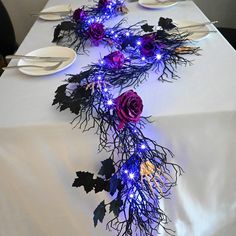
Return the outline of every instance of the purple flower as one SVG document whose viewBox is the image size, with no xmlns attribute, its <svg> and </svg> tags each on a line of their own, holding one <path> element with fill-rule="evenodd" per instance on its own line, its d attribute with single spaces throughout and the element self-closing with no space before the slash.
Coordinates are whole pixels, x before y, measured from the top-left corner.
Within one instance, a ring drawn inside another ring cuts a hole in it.
<svg viewBox="0 0 236 236">
<path fill-rule="evenodd" d="M 99 43 L 103 38 L 105 33 L 104 26 L 102 23 L 93 23 L 89 26 L 88 33 L 90 38 L 92 42 L 96 45 L 100 44 Z"/>
<path fill-rule="evenodd" d="M 141 56 L 142 55 L 146 57 L 150 57 L 154 56 L 156 49 L 156 44 L 154 40 L 154 37 L 150 36 L 144 36 L 142 39 L 140 49 Z"/>
<path fill-rule="evenodd" d="M 99 0 L 98 5 L 99 8 L 104 8 L 108 6 L 111 2 L 110 0 Z"/>
<path fill-rule="evenodd" d="M 104 61 L 106 66 L 110 69 L 119 69 L 123 67 L 121 66 L 123 66 L 125 62 L 125 58 L 123 54 L 119 51 L 115 51 L 104 57 Z"/>
<path fill-rule="evenodd" d="M 79 8 L 75 10 L 73 14 L 73 19 L 77 22 L 81 21 L 79 20 L 84 20 L 86 16 L 86 12 L 82 9 Z"/>
<path fill-rule="evenodd" d="M 135 123 L 139 121 L 141 113 L 142 113 L 143 107 L 142 99 L 139 97 L 137 93 L 132 90 L 130 90 L 125 92 L 115 99 L 116 112 L 120 122 L 118 128 L 119 129 L 125 128 L 124 127 L 124 125 L 129 122 L 135 122 Z"/>
</svg>

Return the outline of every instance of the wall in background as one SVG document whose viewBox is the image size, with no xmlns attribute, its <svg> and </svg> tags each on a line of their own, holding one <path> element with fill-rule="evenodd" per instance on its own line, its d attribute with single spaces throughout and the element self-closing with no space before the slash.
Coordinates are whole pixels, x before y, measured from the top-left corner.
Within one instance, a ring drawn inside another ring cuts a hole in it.
<svg viewBox="0 0 236 236">
<path fill-rule="evenodd" d="M 3 3 L 6 8 L 7 9 L 12 21 L 16 35 L 17 42 L 20 44 L 23 40 L 27 33 L 30 29 L 36 19 L 35 17 L 31 17 L 29 13 L 40 11 L 44 6 L 48 0 L 2 0 Z"/>
<path fill-rule="evenodd" d="M 27 33 L 32 25 L 36 19 L 30 16 L 30 13 L 40 11 L 43 7 L 46 4 L 47 0 L 2 0 L 9 13 L 13 23 L 16 34 L 16 36 L 18 43 L 21 43 Z M 236 0 L 194 0 L 195 2 L 210 20 L 218 20 L 219 22 L 218 26 L 228 27 L 232 28 L 236 28 Z"/>
<path fill-rule="evenodd" d="M 236 30 L 236 0 L 193 0 L 210 20 L 217 20 L 220 22 L 216 25 L 218 26 L 231 28 L 235 28 Z"/>
</svg>

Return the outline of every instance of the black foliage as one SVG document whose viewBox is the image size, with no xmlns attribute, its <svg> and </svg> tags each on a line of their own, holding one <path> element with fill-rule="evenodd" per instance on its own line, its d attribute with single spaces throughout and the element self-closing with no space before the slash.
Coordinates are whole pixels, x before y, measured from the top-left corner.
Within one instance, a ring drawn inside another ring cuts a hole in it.
<svg viewBox="0 0 236 236">
<path fill-rule="evenodd" d="M 106 179 L 110 179 L 110 178 L 115 171 L 115 166 L 114 168 L 113 160 L 110 158 L 107 159 L 101 162 L 102 164 L 102 166 L 98 173 L 100 175 L 105 176 Z"/>
<path fill-rule="evenodd" d="M 160 17 L 158 24 L 160 26 L 165 30 L 170 30 L 176 27 L 172 22 L 173 22 L 173 20 L 169 18 L 166 18 Z"/>
<path fill-rule="evenodd" d="M 96 227 L 99 220 L 102 224 L 106 211 L 106 206 L 104 200 L 97 206 L 97 207 L 94 212 L 94 218 L 93 216 L 94 226 Z"/>
<path fill-rule="evenodd" d="M 75 187 L 79 187 L 83 186 L 85 191 L 87 192 L 85 193 L 87 193 L 93 190 L 94 186 L 93 175 L 94 177 L 94 175 L 88 172 L 83 172 L 79 171 L 76 173 L 78 178 L 75 179 L 73 185 L 71 186 Z"/>
<path fill-rule="evenodd" d="M 76 27 L 76 24 L 74 22 L 68 21 L 63 21 L 61 24 L 57 25 L 54 31 L 54 36 L 52 42 L 57 42 L 55 43 L 59 42 L 59 40 L 63 38 L 63 30 L 64 32 L 66 31 L 70 32 L 71 31 Z"/>
<path fill-rule="evenodd" d="M 154 26 L 148 25 L 147 23 L 141 26 L 141 27 L 144 32 L 153 32 L 154 30 L 153 31 Z"/>
<path fill-rule="evenodd" d="M 123 205 L 123 201 L 119 198 L 115 199 L 110 203 L 109 213 L 110 211 L 110 213 L 113 212 L 113 213 L 117 218 L 119 215 L 121 206 Z"/>
<path fill-rule="evenodd" d="M 76 172 L 78 178 L 75 179 L 73 184 L 71 185 L 74 187 L 81 187 L 83 186 L 86 193 L 88 193 L 93 190 L 97 193 L 102 191 L 106 191 L 109 192 L 109 181 L 103 180 L 102 178 L 98 177 L 95 179 L 93 179 L 94 174 L 87 172 L 78 171 L 77 174 Z"/>
</svg>

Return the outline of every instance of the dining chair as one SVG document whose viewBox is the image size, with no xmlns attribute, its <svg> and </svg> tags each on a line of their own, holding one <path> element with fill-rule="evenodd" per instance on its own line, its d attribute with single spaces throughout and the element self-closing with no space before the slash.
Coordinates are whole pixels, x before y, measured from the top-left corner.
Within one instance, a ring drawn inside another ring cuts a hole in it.
<svg viewBox="0 0 236 236">
<path fill-rule="evenodd" d="M 221 33 L 226 39 L 234 48 L 236 51 L 236 29 L 230 28 L 218 27 L 218 29 Z"/>
<path fill-rule="evenodd" d="M 8 13 L 1 0 L 0 1 L 0 54 L 4 59 L 5 61 L 5 56 L 10 54 L 14 54 L 18 47 L 18 45 L 16 41 L 14 29 L 10 18 Z"/>
</svg>

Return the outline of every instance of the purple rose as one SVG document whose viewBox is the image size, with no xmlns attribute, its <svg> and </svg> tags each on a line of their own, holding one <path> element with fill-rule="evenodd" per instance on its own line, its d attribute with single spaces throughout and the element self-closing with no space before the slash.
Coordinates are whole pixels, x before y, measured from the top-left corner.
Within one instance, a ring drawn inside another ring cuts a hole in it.
<svg viewBox="0 0 236 236">
<path fill-rule="evenodd" d="M 77 22 L 81 21 L 79 20 L 84 20 L 86 16 L 86 14 L 84 10 L 79 8 L 75 10 L 73 14 L 73 19 Z"/>
<path fill-rule="evenodd" d="M 142 38 L 142 42 L 140 48 L 140 52 L 143 56 L 147 57 L 151 57 L 154 56 L 156 49 L 156 44 L 153 37 L 151 36 L 145 36 Z"/>
<path fill-rule="evenodd" d="M 115 51 L 104 57 L 104 61 L 106 66 L 111 69 L 119 69 L 123 67 L 121 66 L 123 66 L 125 62 L 125 58 L 123 54 L 119 51 Z"/>
<path fill-rule="evenodd" d="M 129 122 L 138 122 L 143 109 L 142 99 L 139 97 L 137 93 L 132 90 L 130 90 L 125 92 L 115 99 L 116 112 L 120 122 L 119 125 L 118 129 L 120 129 L 124 128 L 124 125 Z"/>
<path fill-rule="evenodd" d="M 99 0 L 98 5 L 99 8 L 104 8 L 108 6 L 111 2 L 110 0 Z"/>
<path fill-rule="evenodd" d="M 90 38 L 92 42 L 96 45 L 100 44 L 99 43 L 103 38 L 105 33 L 104 26 L 102 23 L 93 23 L 89 26 L 88 33 Z"/>
</svg>

